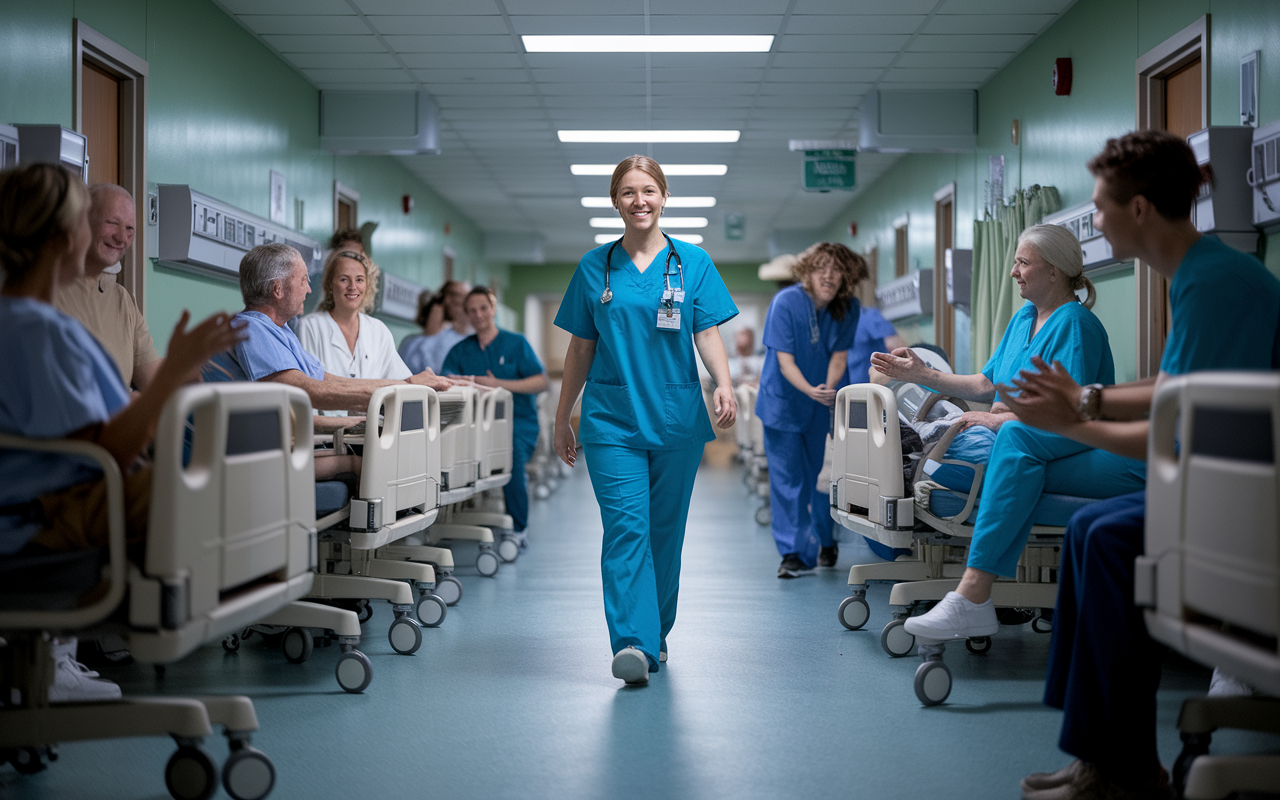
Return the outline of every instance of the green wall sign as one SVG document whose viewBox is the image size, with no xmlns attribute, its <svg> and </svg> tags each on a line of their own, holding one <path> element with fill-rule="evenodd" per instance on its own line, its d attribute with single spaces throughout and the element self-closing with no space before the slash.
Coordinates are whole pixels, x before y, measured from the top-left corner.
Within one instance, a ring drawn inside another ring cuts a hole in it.
<svg viewBox="0 0 1280 800">
<path fill-rule="evenodd" d="M 827 192 L 833 190 L 853 191 L 855 184 L 855 163 L 856 151 L 850 150 L 804 150 L 803 175 L 803 188 L 807 191 Z"/>
</svg>

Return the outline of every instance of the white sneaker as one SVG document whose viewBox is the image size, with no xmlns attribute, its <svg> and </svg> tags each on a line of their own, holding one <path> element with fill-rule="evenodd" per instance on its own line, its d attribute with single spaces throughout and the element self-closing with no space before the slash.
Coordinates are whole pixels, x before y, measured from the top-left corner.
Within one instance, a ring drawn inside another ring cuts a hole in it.
<svg viewBox="0 0 1280 800">
<path fill-rule="evenodd" d="M 1215 667 L 1208 692 L 1208 697 L 1253 696 L 1257 694 L 1257 690 L 1239 679 Z"/>
<path fill-rule="evenodd" d="M 99 673 L 89 669 L 75 659 L 76 642 L 73 638 L 70 642 L 54 643 L 52 650 L 54 665 L 54 679 L 49 691 L 49 703 L 82 702 L 101 702 L 121 699 L 122 695 L 120 687 L 113 682 L 99 678 Z"/>
<path fill-rule="evenodd" d="M 616 653 L 612 662 L 612 673 L 614 677 L 624 681 L 627 685 L 646 685 L 649 680 L 649 664 L 646 656 L 635 648 L 630 646 Z"/>
<path fill-rule="evenodd" d="M 660 651 L 659 658 L 659 663 L 663 663 L 667 662 L 668 658 L 668 653 L 665 651 Z"/>
<path fill-rule="evenodd" d="M 955 591 L 947 593 L 935 607 L 925 614 L 908 618 L 903 626 L 905 631 L 921 639 L 940 641 L 992 636 L 998 632 L 999 626 L 993 603 L 990 599 L 982 604 L 975 604 Z"/>
</svg>

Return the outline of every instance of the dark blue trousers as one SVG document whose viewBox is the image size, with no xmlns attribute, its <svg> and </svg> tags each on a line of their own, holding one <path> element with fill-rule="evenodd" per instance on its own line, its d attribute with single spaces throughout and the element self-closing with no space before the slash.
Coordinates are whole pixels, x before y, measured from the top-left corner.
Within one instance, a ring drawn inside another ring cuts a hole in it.
<svg viewBox="0 0 1280 800">
<path fill-rule="evenodd" d="M 1103 500 L 1083 508 L 1072 517 L 1067 528 L 1061 561 L 1059 593 L 1054 619 L 1044 702 L 1065 712 L 1059 745 L 1063 751 L 1096 765 L 1109 777 L 1122 784 L 1136 785 L 1153 779 L 1160 767 L 1156 744 L 1156 695 L 1160 679 L 1163 648 L 1148 636 L 1141 611 L 1134 604 L 1134 562 L 1144 549 L 1145 492 L 1140 492 Z"/>
<path fill-rule="evenodd" d="M 521 532 L 526 529 L 529 511 L 529 502 L 525 466 L 535 450 L 537 439 L 537 429 L 531 433 L 519 430 L 513 433 L 512 479 L 503 487 L 507 515 L 511 515 L 515 532 Z"/>
</svg>

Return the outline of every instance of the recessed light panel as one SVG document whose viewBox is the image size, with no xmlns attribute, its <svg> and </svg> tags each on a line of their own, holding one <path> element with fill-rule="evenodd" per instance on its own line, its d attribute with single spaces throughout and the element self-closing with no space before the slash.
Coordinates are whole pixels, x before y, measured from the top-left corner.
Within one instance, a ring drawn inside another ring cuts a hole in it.
<svg viewBox="0 0 1280 800">
<path fill-rule="evenodd" d="M 528 53 L 672 53 L 758 53 L 769 52 L 773 43 L 774 35 L 523 35 L 521 39 Z"/>
<path fill-rule="evenodd" d="M 724 176 L 727 172 L 727 165 L 721 164 L 661 164 L 665 176 L 673 177 Z M 617 164 L 572 164 L 570 173 L 577 176 L 611 176 Z"/>
<path fill-rule="evenodd" d="M 716 206 L 716 197 L 687 196 L 685 197 L 669 197 L 666 203 L 666 208 L 708 208 Z M 588 208 L 612 208 L 612 203 L 609 197 L 582 197 L 581 202 L 582 206 Z"/>
<path fill-rule="evenodd" d="M 699 234 L 670 234 L 671 238 L 697 245 L 704 241 L 704 237 Z M 596 244 L 605 244 L 613 242 L 618 239 L 618 234 L 613 234 L 604 233 L 595 235 L 594 240 Z"/>
<path fill-rule="evenodd" d="M 741 131 L 735 130 L 559 130 L 558 134 L 559 140 L 566 143 L 736 143 L 739 139 Z"/>
<path fill-rule="evenodd" d="M 704 228 L 708 226 L 708 219 L 704 217 L 664 217 L 660 221 L 660 226 L 664 228 Z M 594 228 L 613 229 L 625 229 L 624 221 L 617 217 L 592 217 L 589 225 Z"/>
</svg>

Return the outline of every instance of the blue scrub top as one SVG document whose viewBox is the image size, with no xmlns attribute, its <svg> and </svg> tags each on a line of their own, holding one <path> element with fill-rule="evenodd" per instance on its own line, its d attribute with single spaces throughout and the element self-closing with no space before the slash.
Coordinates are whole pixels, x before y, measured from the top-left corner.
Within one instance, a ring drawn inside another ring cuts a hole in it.
<svg viewBox="0 0 1280 800">
<path fill-rule="evenodd" d="M 870 357 L 874 352 L 885 352 L 885 338 L 896 334 L 896 330 L 892 324 L 886 320 L 876 308 L 860 308 L 853 346 L 848 349 L 847 358 L 848 369 L 847 378 L 849 385 L 869 383 Z"/>
<path fill-rule="evenodd" d="M 285 370 L 297 370 L 316 380 L 323 380 L 325 373 L 321 362 L 303 348 L 297 336 L 287 326 L 277 326 L 267 315 L 254 311 L 244 311 L 233 316 L 232 325 L 245 331 L 248 337 L 237 344 L 233 350 L 235 360 L 248 380 L 255 381 Z"/>
<path fill-rule="evenodd" d="M 91 425 L 104 422 L 129 403 L 129 394 L 112 359 L 80 322 L 43 302 L 23 297 L 0 297 L 0 375 L 0 432 L 31 438 L 60 438 Z M 0 505 L 17 505 L 101 476 L 101 471 L 94 463 L 81 457 L 16 450 L 0 450 Z M 12 517 L 0 516 L 0 556 L 19 551 L 40 526 L 19 528 Z"/>
<path fill-rule="evenodd" d="M 994 384 L 1008 384 L 1023 370 L 1034 370 L 1030 358 L 1038 354 L 1048 365 L 1058 360 L 1077 383 L 1084 385 L 1095 383 L 1109 385 L 1115 382 L 1114 362 L 1105 328 L 1095 315 L 1078 302 L 1069 302 L 1056 309 L 1035 336 L 1030 338 L 1036 319 L 1036 308 L 1029 300 L 1012 318 L 994 353 L 981 372 Z"/>
<path fill-rule="evenodd" d="M 794 387 L 781 373 L 777 357 L 779 351 L 791 354 L 805 379 L 814 386 L 825 383 L 831 354 L 849 350 L 854 342 L 860 315 L 860 304 L 854 298 L 842 320 L 837 320 L 825 309 L 819 311 L 801 284 L 796 284 L 779 291 L 772 300 L 766 318 L 763 337 L 766 354 L 761 376 L 756 412 L 765 426 L 788 432 L 803 432 L 820 420 L 824 426 L 829 422 L 828 408 L 814 401 Z"/>
<path fill-rule="evenodd" d="M 1266 370 L 1280 368 L 1280 281 L 1255 258 L 1224 245 L 1217 237 L 1205 235 L 1187 251 L 1170 285 L 1171 326 L 1160 364 L 1160 370 L 1172 376 L 1203 370 Z"/>
<path fill-rule="evenodd" d="M 723 323 L 739 313 L 710 257 L 700 248 L 684 242 L 672 243 L 683 264 L 685 300 L 681 306 L 680 330 L 659 330 L 656 325 L 664 287 L 663 273 L 668 254 L 665 247 L 641 273 L 620 244 L 613 249 L 610 274 L 611 302 L 602 303 L 606 255 L 611 245 L 602 245 L 583 256 L 573 276 L 555 320 L 555 325 L 580 338 L 598 342 L 584 391 L 579 437 L 583 443 L 617 445 L 642 449 L 679 449 L 711 441 L 714 436 L 702 396 L 692 335 Z M 681 288 L 675 261 L 672 257 L 669 277 L 672 289 Z"/>
<path fill-rule="evenodd" d="M 476 334 L 469 336 L 452 347 L 444 361 L 441 374 L 482 376 L 489 372 L 496 378 L 503 380 L 516 380 L 543 374 L 543 367 L 526 339 L 522 335 L 500 329 L 495 338 L 483 349 Z M 518 431 L 533 431 L 535 435 L 538 429 L 535 394 L 513 393 L 514 428 Z"/>
</svg>

